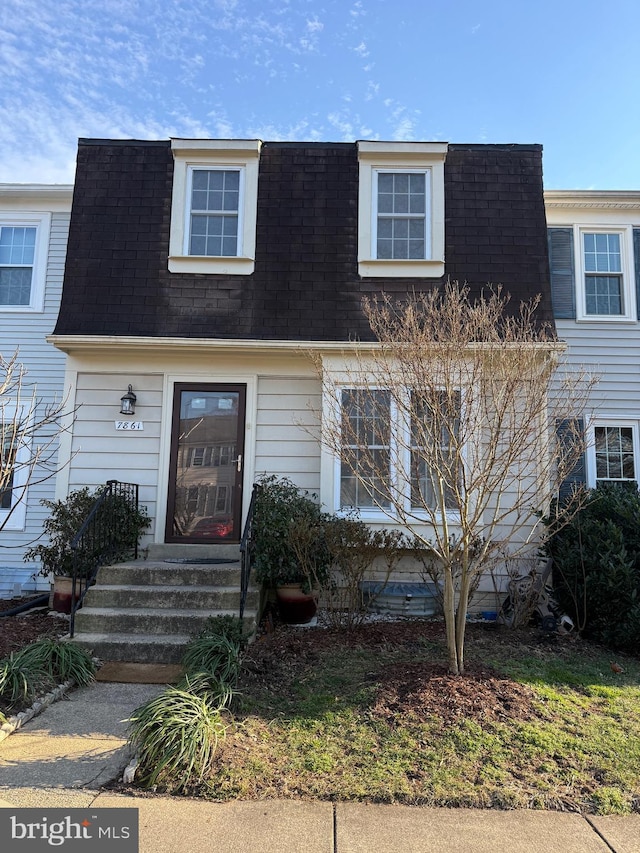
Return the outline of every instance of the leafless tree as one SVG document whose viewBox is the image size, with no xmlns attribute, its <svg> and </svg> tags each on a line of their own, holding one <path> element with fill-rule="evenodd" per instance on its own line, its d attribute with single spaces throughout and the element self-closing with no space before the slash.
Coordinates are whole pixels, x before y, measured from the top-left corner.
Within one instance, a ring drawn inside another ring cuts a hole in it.
<svg viewBox="0 0 640 853">
<path fill-rule="evenodd" d="M 540 516 L 548 511 L 553 497 L 585 449 L 581 418 L 594 380 L 579 369 L 571 369 L 563 360 L 564 345 L 557 341 L 553 328 L 536 320 L 539 298 L 513 308 L 500 288 L 488 289 L 481 298 L 472 299 L 468 288 L 452 283 L 398 303 L 389 297 L 363 303 L 376 343 L 360 345 L 317 363 L 324 393 L 322 442 L 340 462 L 340 506 L 370 508 L 397 522 L 414 540 L 416 552 L 441 580 L 450 672 L 464 672 L 464 635 L 470 595 L 480 576 L 508 554 L 510 559 L 530 555 L 540 543 Z"/>
<path fill-rule="evenodd" d="M 0 502 L 5 503 L 4 511 L 0 516 L 0 531 L 5 526 L 18 505 L 25 499 L 29 487 L 47 481 L 58 472 L 57 458 L 58 440 L 63 429 L 62 419 L 69 411 L 65 400 L 44 401 L 37 396 L 37 387 L 27 382 L 25 369 L 18 359 L 17 349 L 9 358 L 0 354 Z"/>
</svg>

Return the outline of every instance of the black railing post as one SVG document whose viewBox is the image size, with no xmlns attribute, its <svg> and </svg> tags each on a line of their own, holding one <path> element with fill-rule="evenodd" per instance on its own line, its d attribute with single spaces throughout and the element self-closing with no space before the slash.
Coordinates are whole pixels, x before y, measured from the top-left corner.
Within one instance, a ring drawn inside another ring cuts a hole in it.
<svg viewBox="0 0 640 853">
<path fill-rule="evenodd" d="M 241 620 L 243 619 L 253 559 L 253 549 L 254 545 L 253 534 L 253 523 L 255 508 L 256 498 L 259 488 L 259 484 L 254 484 L 246 520 L 240 544 L 241 564 L 241 582 L 239 615 Z"/>
</svg>

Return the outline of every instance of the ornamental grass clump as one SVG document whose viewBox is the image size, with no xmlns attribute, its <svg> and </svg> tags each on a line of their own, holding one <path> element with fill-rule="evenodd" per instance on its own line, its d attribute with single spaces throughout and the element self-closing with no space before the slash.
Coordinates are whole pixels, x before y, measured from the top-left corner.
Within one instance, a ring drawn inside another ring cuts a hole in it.
<svg viewBox="0 0 640 853">
<path fill-rule="evenodd" d="M 235 684 L 240 666 L 241 647 L 238 643 L 224 635 L 204 635 L 191 640 L 187 646 L 182 662 L 185 672 L 190 673 L 204 672 L 213 676 L 225 683 Z"/>
<path fill-rule="evenodd" d="M 23 703 L 33 697 L 46 680 L 46 674 L 41 670 L 28 665 L 22 657 L 20 652 L 13 652 L 6 658 L 0 661 L 0 698 L 8 710 Z"/>
<path fill-rule="evenodd" d="M 90 683 L 95 677 L 96 665 L 91 656 L 86 650 L 71 642 L 48 637 L 43 637 L 21 650 L 17 655 L 23 666 L 28 670 L 44 674 L 51 682 L 65 682 L 71 680 L 80 687 Z"/>
<path fill-rule="evenodd" d="M 170 687 L 158 696 L 153 698 L 136 710 L 130 720 L 130 741 L 138 754 L 139 782 L 143 787 L 156 788 L 172 793 L 183 793 L 203 780 L 220 740 L 225 737 L 226 729 L 219 708 L 212 704 L 207 695 L 201 695 L 181 687 Z"/>
</svg>

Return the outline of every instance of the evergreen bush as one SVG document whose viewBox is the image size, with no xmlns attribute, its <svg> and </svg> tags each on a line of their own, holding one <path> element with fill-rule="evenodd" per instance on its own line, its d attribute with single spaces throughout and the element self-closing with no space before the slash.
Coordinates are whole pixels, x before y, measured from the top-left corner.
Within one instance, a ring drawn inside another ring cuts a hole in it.
<svg viewBox="0 0 640 853">
<path fill-rule="evenodd" d="M 553 560 L 555 593 L 558 601 L 585 636 L 616 649 L 633 651 L 640 648 L 640 496 L 635 484 L 602 484 L 589 493 L 584 504 L 568 524 L 550 535 L 549 548 Z"/>
</svg>

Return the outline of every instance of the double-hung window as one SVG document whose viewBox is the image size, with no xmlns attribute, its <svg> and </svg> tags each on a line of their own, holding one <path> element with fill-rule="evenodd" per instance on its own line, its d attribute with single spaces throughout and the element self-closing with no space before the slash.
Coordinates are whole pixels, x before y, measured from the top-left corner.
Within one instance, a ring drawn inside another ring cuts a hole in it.
<svg viewBox="0 0 640 853">
<path fill-rule="evenodd" d="M 585 226 L 576 228 L 577 266 L 579 273 L 577 279 L 578 289 L 576 303 L 578 320 L 618 321 L 629 321 L 637 319 L 634 280 L 633 233 L 631 228 L 600 228 Z"/>
<path fill-rule="evenodd" d="M 390 453 L 391 431 L 391 394 L 386 390 L 343 389 L 341 404 L 343 456 L 340 475 L 340 506 L 364 509 L 387 508 L 391 506 L 391 460 Z"/>
<path fill-rule="evenodd" d="M 450 399 L 444 390 L 432 394 L 411 392 L 411 509 L 440 509 L 443 501 L 445 508 L 455 506 L 455 493 L 460 481 L 460 454 L 457 447 L 459 436 L 460 393 L 456 391 Z M 427 462 L 432 459 L 436 464 L 430 467 Z"/>
<path fill-rule="evenodd" d="M 26 514 L 26 497 L 29 444 L 26 438 L 25 426 L 20 420 L 20 409 L 11 401 L 5 401 L 0 408 L 0 523 L 5 529 L 18 530 L 24 529 Z"/>
<path fill-rule="evenodd" d="M 46 270 L 46 257 L 50 218 L 49 214 L 22 214 L 17 218 L 10 218 L 4 215 L 0 216 L 0 311 L 41 311 L 43 307 L 44 289 Z"/>
<path fill-rule="evenodd" d="M 621 316 L 626 313 L 621 248 L 621 233 L 601 232 L 586 232 L 582 232 L 584 275 L 585 303 L 585 314 L 595 316 Z"/>
<path fill-rule="evenodd" d="M 596 422 L 593 425 L 593 440 L 591 448 L 593 476 L 591 485 L 596 485 L 603 482 L 630 482 L 637 481 L 637 460 L 638 446 L 637 425 L 632 423 Z"/>
<path fill-rule="evenodd" d="M 189 214 L 189 236 L 188 255 L 193 256 L 220 257 L 238 257 L 239 239 L 240 205 L 241 181 L 244 173 L 239 169 L 209 169 L 190 167 L 191 204 Z"/>
<path fill-rule="evenodd" d="M 460 454 L 458 445 L 461 399 L 459 391 L 448 397 L 445 391 L 418 392 L 407 390 L 401 400 L 384 389 L 343 388 L 340 392 L 341 446 L 337 509 L 357 509 L 366 514 L 376 511 L 394 515 L 394 505 L 404 513 L 419 514 L 445 510 L 456 510 L 455 494 L 460 482 Z"/>
<path fill-rule="evenodd" d="M 377 210 L 376 223 L 376 259 L 424 260 L 430 256 L 430 249 L 427 213 L 428 188 L 430 180 L 430 171 L 390 172 L 380 170 L 375 172 Z"/>
<path fill-rule="evenodd" d="M 168 267 L 171 272 L 226 274 L 246 275 L 253 272 L 255 263 L 258 173 L 260 142 L 248 140 L 194 140 L 174 139 L 171 144 L 174 161 L 174 169 Z"/>
<path fill-rule="evenodd" d="M 360 275 L 375 277 L 438 277 L 444 274 L 444 162 L 448 146 L 443 143 L 398 143 L 358 142 L 359 171 L 358 222 L 358 262 Z"/>
</svg>

